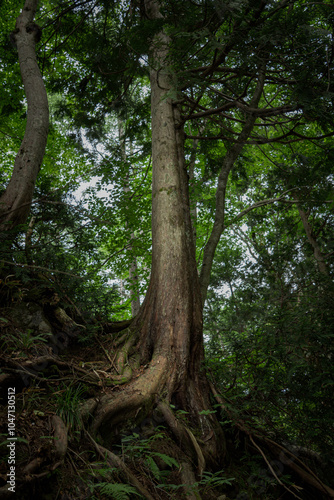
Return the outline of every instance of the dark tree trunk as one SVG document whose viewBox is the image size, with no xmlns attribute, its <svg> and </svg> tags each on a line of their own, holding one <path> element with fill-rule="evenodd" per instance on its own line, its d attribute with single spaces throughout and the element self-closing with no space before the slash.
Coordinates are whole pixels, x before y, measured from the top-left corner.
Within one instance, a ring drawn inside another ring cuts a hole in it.
<svg viewBox="0 0 334 500">
<path fill-rule="evenodd" d="M 16 157 L 12 176 L 6 190 L 0 198 L 0 232 L 8 239 L 7 231 L 25 223 L 29 214 L 32 199 L 37 176 L 43 159 L 47 140 L 49 119 L 48 100 L 42 77 L 37 62 L 35 47 L 40 38 L 41 30 L 33 21 L 37 6 L 38 0 L 26 0 L 22 11 L 17 19 L 16 27 L 11 36 L 17 47 L 21 73 L 28 105 L 26 131 L 21 145 Z"/>
</svg>

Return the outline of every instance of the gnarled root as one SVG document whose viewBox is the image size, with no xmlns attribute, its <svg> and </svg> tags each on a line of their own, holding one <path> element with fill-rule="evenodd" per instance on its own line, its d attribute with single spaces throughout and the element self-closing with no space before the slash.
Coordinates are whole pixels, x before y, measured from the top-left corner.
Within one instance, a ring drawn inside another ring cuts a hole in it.
<svg viewBox="0 0 334 500">
<path fill-rule="evenodd" d="M 94 434 L 100 434 L 107 448 L 112 444 L 113 439 L 112 435 L 116 427 L 128 421 L 138 422 L 148 415 L 152 414 L 154 406 L 164 424 L 171 432 L 175 439 L 174 447 L 178 457 L 182 456 L 180 463 L 180 480 L 184 486 L 185 497 L 195 500 L 200 500 L 201 496 L 196 486 L 196 476 L 200 478 L 206 466 L 206 462 L 201 447 L 201 442 L 197 440 L 192 430 L 175 416 L 168 403 L 159 400 L 163 395 L 168 382 L 168 360 L 164 357 L 155 356 L 139 379 L 133 380 L 119 391 L 101 398 L 91 429 Z M 100 446 L 99 453 L 103 450 L 113 464 L 119 466 L 120 459 Z M 130 480 L 128 475 L 128 480 L 134 485 L 134 480 Z M 129 474 L 128 469 L 125 474 Z"/>
<path fill-rule="evenodd" d="M 196 480 L 195 475 L 191 466 L 188 462 L 185 461 L 181 463 L 181 475 L 183 487 L 184 492 L 188 500 L 201 500 L 201 497 L 198 491 L 195 487 Z"/>
<path fill-rule="evenodd" d="M 160 410 L 164 417 L 167 424 L 170 428 L 179 443 L 183 445 L 182 449 L 186 448 L 194 459 L 197 459 L 198 467 L 198 475 L 201 476 L 205 468 L 205 460 L 201 449 L 195 437 L 192 432 L 175 417 L 173 413 L 169 407 L 166 403 L 160 402 L 158 405 L 158 409 Z"/>
<path fill-rule="evenodd" d="M 165 357 L 156 356 L 152 361 L 144 373 L 137 380 L 132 380 L 129 385 L 124 387 L 122 391 L 115 394 L 104 396 L 100 401 L 100 405 L 98 409 L 92 425 L 92 431 L 95 434 L 104 427 L 110 428 L 118 423 L 139 413 L 143 408 L 147 414 L 148 408 L 152 408 L 155 397 L 158 393 L 160 385 L 168 377 L 168 370 L 167 361 Z"/>
<path fill-rule="evenodd" d="M 67 449 L 67 428 L 61 418 L 56 415 L 52 415 L 52 423 L 54 430 L 54 437 L 55 455 L 58 460 L 62 461 L 66 455 Z"/>
</svg>

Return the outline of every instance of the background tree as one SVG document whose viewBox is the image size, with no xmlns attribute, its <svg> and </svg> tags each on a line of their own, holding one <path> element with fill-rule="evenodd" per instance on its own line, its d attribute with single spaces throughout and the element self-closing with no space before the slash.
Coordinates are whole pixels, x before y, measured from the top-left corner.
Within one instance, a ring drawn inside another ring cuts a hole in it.
<svg viewBox="0 0 334 500">
<path fill-rule="evenodd" d="M 1 224 L 2 240 L 8 237 L 8 229 L 12 229 L 25 222 L 28 216 L 33 195 L 37 176 L 43 159 L 47 140 L 49 121 L 48 101 L 43 81 L 37 62 L 35 47 L 41 36 L 41 29 L 34 21 L 37 4 L 37 0 L 27 0 L 17 20 L 15 29 L 11 34 L 11 41 L 17 46 L 22 80 L 24 85 L 28 109 L 25 135 L 15 160 L 13 172 L 9 183 L 5 191 L 0 198 L 0 218 Z"/>
</svg>

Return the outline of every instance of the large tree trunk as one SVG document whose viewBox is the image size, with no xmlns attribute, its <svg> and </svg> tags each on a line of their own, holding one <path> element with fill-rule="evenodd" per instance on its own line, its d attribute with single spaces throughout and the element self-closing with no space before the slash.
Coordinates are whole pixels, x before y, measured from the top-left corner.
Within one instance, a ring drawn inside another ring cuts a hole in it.
<svg viewBox="0 0 334 500">
<path fill-rule="evenodd" d="M 136 341 L 141 365 L 146 368 L 141 376 L 123 387 L 122 395 L 107 396 L 96 416 L 93 427 L 94 432 L 99 429 L 106 435 L 111 426 L 119 423 L 131 414 L 143 414 L 157 404 L 165 419 L 178 439 L 189 444 L 184 447 L 198 458 L 199 468 L 203 468 L 206 461 L 213 462 L 223 458 L 225 449 L 223 433 L 215 416 L 206 411 L 210 409 L 210 389 L 202 365 L 204 358 L 202 327 L 202 310 L 199 280 L 197 271 L 190 212 L 187 174 L 184 162 L 184 135 L 179 123 L 179 113 L 168 94 L 172 86 L 169 56 L 170 39 L 162 30 L 151 42 L 150 66 L 152 125 L 152 156 L 153 170 L 152 203 L 152 270 L 148 291 L 140 311 L 130 329 L 131 334 L 119 360 L 123 361 Z M 169 403 L 188 412 L 189 428 L 182 427 L 170 410 Z M 147 0 L 145 4 L 147 16 L 151 19 L 161 17 L 157 0 Z M 200 447 L 191 429 L 195 429 L 201 441 Z"/>
<path fill-rule="evenodd" d="M 201 370 L 204 355 L 202 329 L 202 311 L 199 281 L 197 271 L 189 204 L 188 181 L 184 159 L 184 138 L 183 129 L 179 126 L 178 111 L 168 94 L 172 86 L 172 76 L 170 72 L 169 48 L 170 39 L 164 32 L 160 32 L 153 41 L 151 49 L 151 69 L 150 73 L 151 91 L 153 183 L 152 188 L 152 271 L 148 293 L 139 319 L 141 326 L 140 350 L 143 364 L 148 362 L 152 357 L 161 356 L 166 360 L 168 369 L 162 382 L 165 386 L 167 398 L 196 416 L 200 410 L 207 409 L 209 405 L 207 381 Z M 155 0 L 146 0 L 146 14 L 152 19 L 162 17 L 159 8 L 159 2 Z"/>
<path fill-rule="evenodd" d="M 152 188 L 152 268 L 150 285 L 144 308 L 141 315 L 147 325 L 142 328 L 141 349 L 143 363 L 148 361 L 152 353 L 160 353 L 169 358 L 168 384 L 172 393 L 178 387 L 179 394 L 184 396 L 189 362 L 190 344 L 198 350 L 196 359 L 202 360 L 202 324 L 200 294 L 191 229 L 186 170 L 184 165 L 183 142 L 183 131 L 177 128 L 177 109 L 166 95 L 171 86 L 171 76 L 165 68 L 168 64 L 168 52 L 169 38 L 161 32 L 155 39 L 152 47 L 150 80 L 151 86 L 153 183 Z M 147 10 L 150 17 L 159 17 L 158 3 L 154 1 L 147 1 Z"/>
<path fill-rule="evenodd" d="M 21 73 L 28 105 L 26 131 L 21 145 L 16 157 L 12 176 L 6 190 L 0 198 L 0 231 L 4 237 L 8 238 L 8 230 L 26 222 L 29 213 L 37 176 L 43 159 L 47 140 L 49 119 L 48 100 L 42 77 L 37 62 L 35 47 L 40 38 L 41 30 L 33 21 L 37 6 L 38 0 L 26 0 L 24 7 L 17 19 L 16 27 L 11 36 L 17 47 Z"/>
</svg>

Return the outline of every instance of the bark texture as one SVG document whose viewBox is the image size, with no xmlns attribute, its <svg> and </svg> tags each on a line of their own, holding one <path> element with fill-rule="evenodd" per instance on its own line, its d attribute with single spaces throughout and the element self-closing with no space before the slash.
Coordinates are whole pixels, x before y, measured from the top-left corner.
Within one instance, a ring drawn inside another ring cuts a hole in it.
<svg viewBox="0 0 334 500">
<path fill-rule="evenodd" d="M 21 74 L 28 105 L 26 129 L 22 143 L 16 157 L 12 176 L 6 190 L 0 198 L 0 230 L 3 236 L 8 237 L 7 231 L 26 222 L 29 213 L 37 176 L 44 156 L 48 133 L 49 113 L 47 96 L 41 73 L 37 63 L 35 47 L 41 36 L 41 30 L 33 21 L 39 0 L 26 0 L 22 11 L 16 20 L 16 27 L 12 34 L 12 38 L 17 47 Z"/>
</svg>

